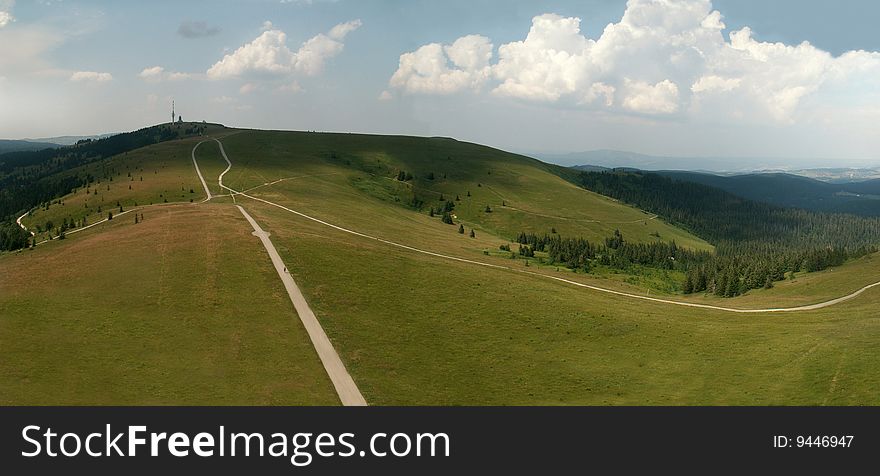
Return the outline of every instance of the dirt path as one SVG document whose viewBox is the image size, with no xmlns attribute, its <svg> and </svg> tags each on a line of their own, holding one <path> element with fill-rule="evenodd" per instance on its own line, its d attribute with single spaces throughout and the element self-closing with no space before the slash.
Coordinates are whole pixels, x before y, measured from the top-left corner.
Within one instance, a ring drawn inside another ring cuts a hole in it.
<svg viewBox="0 0 880 476">
<path fill-rule="evenodd" d="M 868 285 L 853 293 L 843 297 L 817 304 L 786 308 L 742 309 L 670 300 L 640 295 L 604 288 L 545 274 L 462 258 L 429 251 L 394 242 L 338 226 L 310 216 L 284 206 L 263 199 L 239 192 L 243 196 L 284 210 L 302 217 L 341 231 L 404 249 L 440 258 L 492 268 L 516 272 L 553 280 L 576 286 L 614 295 L 635 299 L 680 306 L 738 313 L 774 313 L 816 310 L 835 305 L 854 298 L 873 287 L 880 286 L 880 282 Z"/>
<path fill-rule="evenodd" d="M 23 213 L 20 217 L 17 218 L 16 222 L 21 229 L 29 233 L 32 237 L 36 235 L 35 234 L 34 232 L 27 229 L 21 222 L 23 218 L 27 216 L 30 212 L 30 211 Z"/>
<path fill-rule="evenodd" d="M 213 196 L 199 168 L 195 157 L 195 153 L 199 146 L 204 143 L 209 141 L 205 140 L 207 141 L 202 141 L 196 144 L 192 150 L 191 154 L 194 167 L 206 193 L 206 199 L 202 203 L 209 201 L 213 198 Z"/>
<path fill-rule="evenodd" d="M 515 272 L 558 281 L 571 285 L 596 291 L 628 298 L 678 306 L 745 314 L 798 312 L 822 309 L 850 300 L 875 287 L 880 286 L 880 282 L 868 285 L 848 295 L 842 297 L 816 304 L 784 308 L 743 309 L 671 300 L 640 295 L 604 288 L 550 275 L 457 257 L 413 247 L 352 230 L 327 222 L 273 202 L 240 192 L 221 184 L 224 189 L 229 190 L 233 196 L 238 195 L 273 206 L 307 219 L 340 231 L 376 241 L 407 250 L 445 259 L 491 268 Z M 221 152 L 226 160 L 230 163 L 220 143 Z"/>
</svg>

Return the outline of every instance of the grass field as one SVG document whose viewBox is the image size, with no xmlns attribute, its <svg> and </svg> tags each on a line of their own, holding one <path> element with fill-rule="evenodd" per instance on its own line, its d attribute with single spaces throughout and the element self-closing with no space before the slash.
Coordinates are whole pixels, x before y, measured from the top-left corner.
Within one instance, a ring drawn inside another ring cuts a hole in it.
<svg viewBox="0 0 880 476">
<path fill-rule="evenodd" d="M 410 213 L 413 209 L 407 206 L 413 197 L 425 202 L 421 212 L 441 205 L 440 196 L 449 201 L 459 197 L 455 210 L 456 217 L 467 226 L 481 229 L 502 239 L 511 239 L 521 232 L 549 233 L 553 227 L 562 235 L 601 241 L 618 229 L 632 241 L 645 242 L 661 239 L 696 249 L 712 249 L 711 244 L 636 209 L 574 186 L 553 173 L 554 167 L 529 158 L 451 139 L 286 132 L 247 131 L 225 138 L 224 146 L 235 164 L 224 180 L 242 190 L 285 178 L 300 177 L 260 189 L 261 195 L 277 192 L 302 207 L 348 219 L 360 209 L 372 210 L 382 203 Z M 394 179 L 399 171 L 409 172 L 414 178 L 404 183 Z M 487 204 L 494 211 L 485 213 Z"/>
<path fill-rule="evenodd" d="M 237 209 L 223 206 L 187 204 L 148 209 L 143 224 L 120 219 L 86 231 L 73 237 L 0 258 L 0 382 L 0 404 L 136 404 L 308 405 L 338 403 L 337 397 L 266 254 Z"/>
<path fill-rule="evenodd" d="M 880 291 L 872 290 L 859 299 L 828 310 L 792 315 L 745 316 L 632 301 L 505 271 L 485 269 L 410 252 L 390 251 L 387 246 L 324 228 L 262 204 L 248 204 L 272 236 L 369 402 L 377 404 L 864 404 L 877 404 L 880 379 L 875 371 L 880 322 L 874 310 Z"/>
<path fill-rule="evenodd" d="M 38 233 L 37 237 L 39 241 L 49 238 L 45 223 L 50 222 L 57 227 L 66 219 L 79 226 L 83 219 L 87 225 L 108 217 L 108 213 L 118 214 L 120 205 L 125 210 L 133 207 L 155 204 L 200 201 L 206 197 L 192 166 L 191 151 L 195 144 L 206 139 L 201 136 L 160 143 L 139 149 L 102 161 L 96 162 L 64 172 L 62 175 L 89 174 L 95 177 L 96 183 L 85 189 L 80 189 L 51 203 L 48 210 L 40 208 L 33 211 L 21 221 L 30 230 Z M 213 140 L 200 146 L 197 156 L 205 169 L 213 173 L 217 169 L 216 176 L 227 166 L 218 153 L 218 147 Z M 209 126 L 213 136 L 224 137 L 234 131 Z"/>
<path fill-rule="evenodd" d="M 739 315 L 622 298 L 508 270 L 493 269 L 422 254 L 336 230 L 241 195 L 237 199 L 270 235 L 369 404 L 771 404 L 834 405 L 879 404 L 880 317 L 875 311 L 880 294 L 876 288 L 851 301 L 822 310 L 789 314 Z M 70 386 L 70 401 L 98 403 L 333 403 L 337 400 L 265 256 L 244 220 L 222 198 L 220 203 L 147 208 L 147 223 L 115 221 L 34 250 L 0 257 L 0 275 L 16 277 L 0 282 L 0 342 L 2 382 L 12 382 L 0 401 L 22 402 L 41 392 L 38 403 L 58 402 L 50 389 Z M 697 249 L 712 249 L 707 243 L 642 212 L 572 186 L 547 166 L 526 158 L 449 140 L 331 134 L 229 131 L 222 142 L 234 165 L 223 181 L 229 186 L 347 228 L 421 249 L 522 270 L 527 261 L 510 259 L 497 248 L 520 231 L 549 232 L 600 240 L 618 227 L 630 241 L 669 240 Z M 880 278 L 875 255 L 830 271 L 811 274 L 733 299 L 691 295 L 688 300 L 732 307 L 771 307 L 808 304 L 845 295 Z M 670 294 L 657 273 L 636 277 L 603 271 L 591 276 L 532 263 L 528 270 L 639 294 Z M 154 182 L 150 194 L 170 187 L 158 178 L 195 182 L 195 195 L 203 196 L 188 154 L 197 141 L 179 141 Z M 213 193 L 224 164 L 213 141 L 201 144 L 196 155 Z M 456 226 L 445 225 L 425 212 L 441 195 L 456 201 Z M 224 353 L 238 338 L 254 352 Z M 174 257 L 172 268 L 183 272 L 163 275 L 165 255 Z M 201 362 L 191 377 L 181 366 L 186 360 Z M 158 228 L 156 214 L 177 225 Z M 414 177 L 405 183 L 394 179 L 400 170 Z M 426 202 L 419 211 L 409 205 L 413 198 Z M 459 222 L 477 237 L 457 233 Z M 108 367 L 104 374 L 92 372 L 98 363 Z M 58 279 L 71 282 L 69 289 L 57 286 Z"/>
</svg>

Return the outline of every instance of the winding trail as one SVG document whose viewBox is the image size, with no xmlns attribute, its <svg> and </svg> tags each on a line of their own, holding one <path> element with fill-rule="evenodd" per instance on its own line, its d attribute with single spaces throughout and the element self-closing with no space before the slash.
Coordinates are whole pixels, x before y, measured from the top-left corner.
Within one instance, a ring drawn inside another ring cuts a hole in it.
<svg viewBox="0 0 880 476">
<path fill-rule="evenodd" d="M 25 232 L 29 232 L 32 237 L 36 235 L 35 234 L 34 232 L 27 229 L 21 222 L 23 218 L 27 216 L 30 212 L 30 211 L 23 213 L 20 217 L 17 218 L 16 222 L 20 228 L 21 227 Z"/>
<path fill-rule="evenodd" d="M 198 166 L 195 154 L 199 146 L 208 141 L 209 140 L 205 140 L 198 143 L 193 148 L 191 153 L 192 161 L 198 176 L 203 186 L 204 190 L 206 194 L 206 198 L 201 203 L 209 201 L 213 198 L 213 196 Z"/>
<path fill-rule="evenodd" d="M 109 221 L 109 218 L 105 218 L 94 223 L 78 228 L 65 231 L 65 236 L 74 234 L 91 228 Z M 139 208 L 135 208 L 124 211 L 112 216 L 116 218 L 127 214 L 131 212 L 136 212 L 143 209 L 143 207 Z M 17 222 L 22 229 L 30 233 L 32 237 L 37 235 L 33 232 L 28 230 L 20 221 L 28 213 L 26 213 L 20 217 Z M 35 243 L 34 246 L 59 239 L 57 238 L 49 240 L 49 239 L 40 241 Z"/>
<path fill-rule="evenodd" d="M 640 295 L 604 288 L 550 275 L 489 263 L 482 262 L 438 253 L 402 244 L 341 227 L 310 216 L 284 206 L 263 199 L 239 192 L 243 196 L 281 209 L 337 230 L 404 249 L 436 257 L 490 268 L 515 272 L 553 280 L 596 291 L 620 296 L 635 299 L 673 305 L 737 313 L 774 313 L 816 310 L 835 305 L 854 298 L 874 287 L 880 286 L 880 282 L 868 285 L 849 295 L 821 303 L 788 308 L 742 309 L 663 299 Z"/>
<path fill-rule="evenodd" d="M 848 295 L 827 301 L 815 304 L 784 308 L 743 309 L 658 298 L 619 291 L 583 283 L 555 276 L 489 263 L 467 259 L 426 250 L 388 240 L 342 227 L 308 215 L 279 204 L 238 191 L 222 184 L 222 174 L 219 186 L 229 191 L 233 198 L 238 195 L 273 206 L 325 226 L 347 233 L 403 249 L 439 258 L 490 268 L 514 272 L 552 280 L 595 291 L 633 299 L 692 308 L 704 309 L 742 314 L 785 313 L 816 310 L 826 308 L 850 300 L 875 287 L 880 286 L 880 282 L 867 285 Z M 221 153 L 229 165 L 227 172 L 232 165 L 219 140 L 215 139 L 220 146 Z"/>
</svg>

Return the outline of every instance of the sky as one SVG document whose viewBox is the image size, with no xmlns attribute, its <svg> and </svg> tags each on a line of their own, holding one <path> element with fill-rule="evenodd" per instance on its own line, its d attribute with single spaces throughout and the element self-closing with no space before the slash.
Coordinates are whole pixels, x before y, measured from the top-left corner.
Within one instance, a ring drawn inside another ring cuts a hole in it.
<svg viewBox="0 0 880 476">
<path fill-rule="evenodd" d="M 793 166 L 880 166 L 880 39 L 874 22 L 880 15 L 880 1 L 639 0 L 528 1 L 524 0 L 309 0 L 191 1 L 0 0 L 0 138 L 31 138 L 127 131 L 170 120 L 172 99 L 184 120 L 205 120 L 238 127 L 445 136 L 527 153 L 558 153 L 610 149 L 664 156 L 778 158 Z"/>
</svg>

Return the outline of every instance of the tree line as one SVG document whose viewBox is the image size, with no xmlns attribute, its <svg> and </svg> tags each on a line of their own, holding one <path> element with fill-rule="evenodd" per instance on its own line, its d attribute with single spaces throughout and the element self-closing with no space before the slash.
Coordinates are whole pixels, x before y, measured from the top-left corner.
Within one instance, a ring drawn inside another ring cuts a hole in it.
<svg viewBox="0 0 880 476">
<path fill-rule="evenodd" d="M 670 270 L 685 270 L 692 266 L 708 262 L 712 257 L 711 253 L 704 251 L 695 251 L 680 247 L 674 242 L 631 243 L 626 240 L 618 229 L 613 235 L 605 239 L 603 243 L 595 243 L 583 238 L 564 238 L 557 234 L 545 234 L 541 236 L 531 233 L 520 233 L 514 241 L 520 245 L 519 254 L 526 257 L 533 257 L 535 252 L 546 252 L 549 265 L 559 264 L 573 270 L 581 270 L 588 272 L 597 264 L 620 270 L 628 270 L 634 265 Z"/>
<path fill-rule="evenodd" d="M 0 227 L 8 231 L 0 242 L 0 252 L 22 248 L 20 239 L 8 239 L 21 228 L 13 221 L 17 215 L 93 182 L 94 178 L 89 173 L 77 172 L 62 173 L 84 165 L 150 145 L 204 132 L 204 127 L 193 126 L 184 130 L 166 125 L 160 125 L 96 140 L 80 141 L 77 145 L 37 151 L 25 151 L 0 154 Z"/>
</svg>

